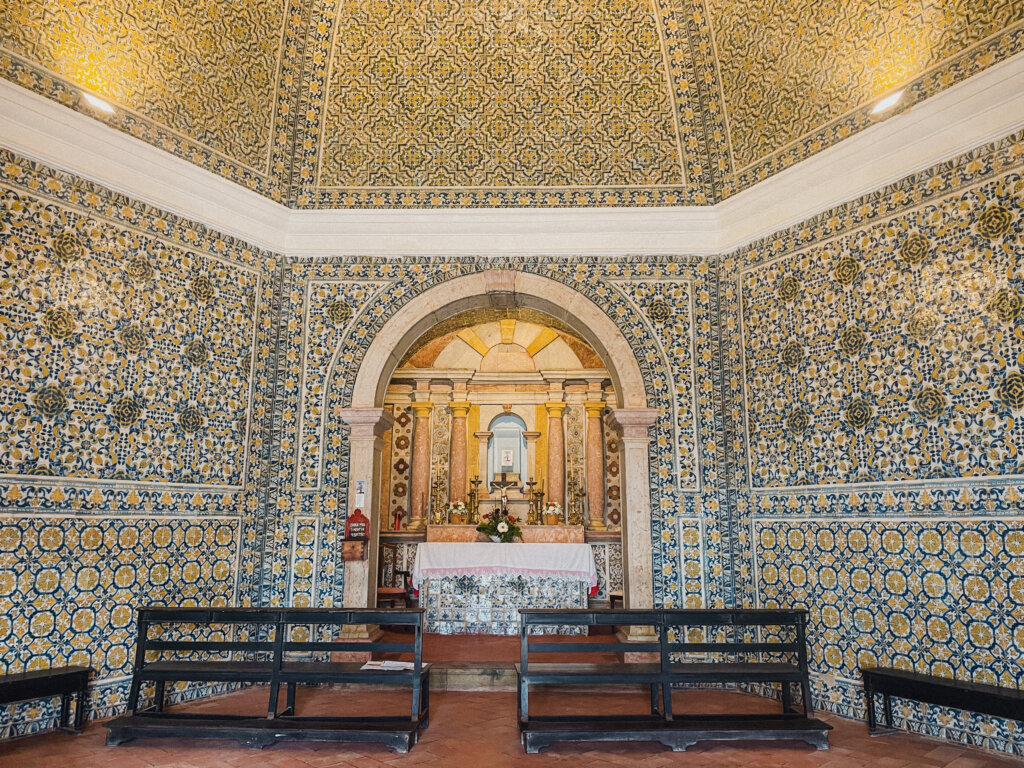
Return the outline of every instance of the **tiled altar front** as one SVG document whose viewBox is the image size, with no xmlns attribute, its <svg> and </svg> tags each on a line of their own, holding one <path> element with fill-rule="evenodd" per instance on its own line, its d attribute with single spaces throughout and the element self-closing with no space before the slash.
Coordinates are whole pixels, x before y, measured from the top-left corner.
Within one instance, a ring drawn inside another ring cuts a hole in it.
<svg viewBox="0 0 1024 768">
<path fill-rule="evenodd" d="M 426 622 L 425 631 L 443 634 L 481 634 L 514 635 L 519 633 L 520 623 L 518 609 L 523 608 L 587 608 L 587 589 L 582 582 L 574 579 L 498 574 L 449 576 L 434 578 L 425 581 L 420 592 L 420 605 L 426 609 Z M 567 628 L 551 627 L 552 634 L 578 634 L 581 627 Z"/>
<path fill-rule="evenodd" d="M 589 594 L 598 590 L 599 580 L 592 549 L 586 544 L 559 543 L 507 544 L 483 543 L 430 542 L 420 545 L 412 573 L 412 587 L 419 590 L 420 604 L 426 611 L 426 631 L 444 634 L 494 634 L 513 635 L 519 633 L 519 610 L 526 608 L 587 608 Z"/>
</svg>

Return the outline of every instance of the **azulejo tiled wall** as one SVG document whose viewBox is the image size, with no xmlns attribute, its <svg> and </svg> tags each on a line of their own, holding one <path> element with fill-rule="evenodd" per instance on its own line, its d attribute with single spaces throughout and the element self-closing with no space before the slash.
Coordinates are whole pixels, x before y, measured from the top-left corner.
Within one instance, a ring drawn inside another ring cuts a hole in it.
<svg viewBox="0 0 1024 768">
<path fill-rule="evenodd" d="M 90 714 L 112 714 L 123 704 L 135 633 L 134 610 L 141 603 L 233 603 L 236 598 L 241 520 L 246 498 L 257 499 L 248 468 L 257 476 L 260 456 L 249 435 L 263 423 L 256 369 L 267 336 L 261 311 L 268 255 L 223 235 L 5 152 L 0 190 L 0 252 L 5 276 L 0 285 L 0 355 L 5 369 L 0 397 L 0 666 L 7 671 L 80 663 L 96 669 Z M 31 702 L 0 711 L 0 737 L 28 732 L 53 723 L 53 702 Z"/>
<path fill-rule="evenodd" d="M 1015 687 L 1024 685 L 1019 632 L 1024 616 L 1019 581 L 1024 536 L 1022 451 L 1024 287 L 1024 136 L 1017 134 L 843 206 L 726 257 L 722 271 L 732 278 L 722 310 L 739 318 L 729 351 L 733 406 L 736 459 L 730 466 L 734 525 L 743 532 L 736 560 L 751 603 L 805 605 L 812 611 L 811 654 L 816 693 L 823 707 L 857 717 L 864 711 L 857 665 L 888 665 Z M 909 703 L 900 713 L 910 728 L 1018 753 L 1024 744 L 1019 725 Z"/>
</svg>

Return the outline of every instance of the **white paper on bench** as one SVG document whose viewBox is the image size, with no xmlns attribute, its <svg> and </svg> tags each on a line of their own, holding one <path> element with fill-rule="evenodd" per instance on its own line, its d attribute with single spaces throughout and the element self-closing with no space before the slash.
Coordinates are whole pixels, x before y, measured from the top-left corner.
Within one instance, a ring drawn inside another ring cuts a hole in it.
<svg viewBox="0 0 1024 768">
<path fill-rule="evenodd" d="M 361 670 L 389 670 L 393 671 L 397 670 L 406 671 L 413 670 L 415 666 L 413 662 L 407 662 L 386 660 L 384 661 L 367 661 L 361 668 Z"/>
</svg>

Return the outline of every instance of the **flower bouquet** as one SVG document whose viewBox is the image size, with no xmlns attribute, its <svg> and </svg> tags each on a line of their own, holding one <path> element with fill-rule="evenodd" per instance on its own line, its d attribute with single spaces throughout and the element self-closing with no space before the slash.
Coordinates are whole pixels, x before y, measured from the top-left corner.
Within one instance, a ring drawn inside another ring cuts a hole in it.
<svg viewBox="0 0 1024 768">
<path fill-rule="evenodd" d="M 542 508 L 542 521 L 544 525 L 561 525 L 564 521 L 564 517 L 563 510 L 560 504 L 556 502 L 546 502 Z"/>
<path fill-rule="evenodd" d="M 489 536 L 493 542 L 510 543 L 517 538 L 521 538 L 522 532 L 516 518 L 498 509 L 492 513 L 483 515 L 481 523 L 477 526 L 477 530 Z"/>
<path fill-rule="evenodd" d="M 447 505 L 446 512 L 446 519 L 449 524 L 456 525 L 464 525 L 469 523 L 470 512 L 463 501 L 451 502 Z"/>
</svg>

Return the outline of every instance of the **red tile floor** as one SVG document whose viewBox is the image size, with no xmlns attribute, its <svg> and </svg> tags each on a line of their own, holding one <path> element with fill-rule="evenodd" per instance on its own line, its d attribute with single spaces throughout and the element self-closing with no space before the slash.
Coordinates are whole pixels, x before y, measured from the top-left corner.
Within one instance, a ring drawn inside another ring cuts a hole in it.
<svg viewBox="0 0 1024 768">
<path fill-rule="evenodd" d="M 91 722 L 80 736 L 49 732 L 0 745 L 0 768 L 201 768 L 227 766 L 287 768 L 347 766 L 367 768 L 427 766 L 481 768 L 495 766 L 661 768 L 666 765 L 693 768 L 750 768 L 757 765 L 784 768 L 1024 768 L 1024 760 L 904 733 L 871 738 L 864 723 L 818 713 L 819 717 L 835 727 L 830 734 L 831 749 L 822 752 L 798 742 L 701 743 L 677 754 L 656 743 L 614 744 L 559 744 L 537 755 L 525 755 L 519 740 L 514 693 L 505 691 L 432 692 L 430 726 L 410 753 L 400 756 L 379 745 L 316 743 L 282 743 L 257 751 L 228 740 L 147 739 L 107 748 L 103 723 Z M 390 714 L 407 712 L 408 694 L 384 689 L 305 688 L 299 691 L 297 707 L 299 715 L 365 713 Z M 425 637 L 424 658 L 438 664 L 487 661 L 504 667 L 518 657 L 518 638 Z M 577 692 L 571 698 L 548 692 L 531 695 L 531 713 L 593 711 L 595 694 L 601 696 L 602 713 L 644 712 L 650 701 L 646 694 Z M 740 693 L 712 691 L 675 691 L 672 704 L 675 712 L 778 712 L 778 702 Z M 266 688 L 259 687 L 183 706 L 197 712 L 259 713 L 265 709 Z"/>
<path fill-rule="evenodd" d="M 229 740 L 146 739 L 106 748 L 103 723 L 90 723 L 81 736 L 53 733 L 41 734 L 0 745 L 0 766 L 6 768 L 200 768 L 230 766 L 287 768 L 343 766 L 362 768 L 440 766 L 483 768 L 491 766 L 527 766 L 531 768 L 562 766 L 661 768 L 666 765 L 692 768 L 748 768 L 755 766 L 793 768 L 1022 768 L 1024 761 L 904 733 L 875 738 L 868 737 L 864 723 L 823 715 L 819 717 L 833 725 L 829 751 L 818 751 L 797 742 L 758 743 L 748 742 L 699 744 L 682 753 L 674 753 L 659 744 L 559 744 L 537 755 L 525 755 L 519 740 L 513 692 L 446 692 L 431 695 L 431 725 L 408 755 L 394 754 L 381 745 L 281 743 L 256 751 Z M 298 704 L 299 714 L 327 714 L 375 703 L 371 711 L 404 711 L 408 697 L 381 690 L 300 689 Z M 675 711 L 775 711 L 776 703 L 736 692 L 676 692 L 674 702 Z M 259 712 L 265 704 L 265 689 L 257 688 L 189 705 L 193 711 Z M 607 711 L 642 711 L 647 702 L 646 695 L 604 695 Z M 582 711 L 593 704 L 591 693 L 557 705 L 565 712 Z M 536 702 L 550 712 L 556 701 L 539 695 Z"/>
</svg>

